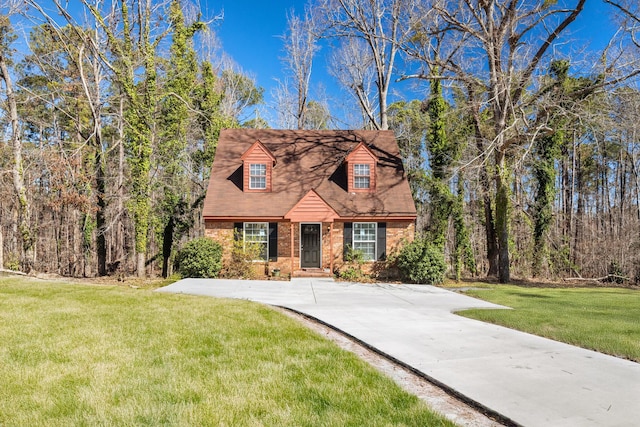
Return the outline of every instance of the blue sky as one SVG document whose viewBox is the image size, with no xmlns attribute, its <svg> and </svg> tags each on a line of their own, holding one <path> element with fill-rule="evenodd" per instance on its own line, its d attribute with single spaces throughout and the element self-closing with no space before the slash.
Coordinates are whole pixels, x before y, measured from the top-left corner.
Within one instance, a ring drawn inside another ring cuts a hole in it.
<svg viewBox="0 0 640 427">
<path fill-rule="evenodd" d="M 262 85 L 267 84 L 268 76 L 279 75 L 280 63 L 279 57 L 283 56 L 282 47 L 282 40 L 278 37 L 284 34 L 286 30 L 286 13 L 295 7 L 297 12 L 303 11 L 304 2 L 291 0 L 250 1 L 231 0 L 208 1 L 209 9 L 215 12 L 224 11 L 224 20 L 217 24 L 215 28 L 225 51 L 240 65 L 247 71 L 254 73 Z"/>
<path fill-rule="evenodd" d="M 210 13 L 224 12 L 224 19 L 220 22 L 215 24 L 214 28 L 221 42 L 223 50 L 246 72 L 256 79 L 258 85 L 265 88 L 265 99 L 268 104 L 272 102 L 271 92 L 276 83 L 276 79 L 283 79 L 281 58 L 284 54 L 282 41 L 280 37 L 286 32 L 287 24 L 287 13 L 294 9 L 299 15 L 304 9 L 305 2 L 297 0 L 244 1 L 238 0 L 208 0 L 206 7 Z M 262 106 L 262 115 L 271 120 L 268 106 Z M 324 69 L 317 69 L 317 73 L 326 76 Z"/>
<path fill-rule="evenodd" d="M 216 23 L 214 27 L 221 42 L 223 50 L 246 72 L 250 73 L 265 90 L 265 97 L 267 102 L 271 101 L 270 93 L 277 79 L 283 79 L 281 58 L 283 54 L 282 40 L 278 37 L 286 32 L 286 13 L 294 8 L 299 13 L 303 11 L 305 2 L 298 0 L 245 1 L 239 0 L 208 0 L 203 6 L 209 16 L 224 11 L 224 20 Z M 571 49 L 584 44 L 588 50 L 599 50 L 604 46 L 616 29 L 609 21 L 606 7 L 601 1 L 588 0 L 582 14 L 569 28 L 576 43 L 572 44 Z M 327 75 L 325 62 L 321 59 L 323 52 L 321 49 L 315 62 L 312 76 L 314 81 L 322 81 L 327 93 L 333 96 L 333 101 L 338 102 L 339 97 L 335 80 Z"/>
<path fill-rule="evenodd" d="M 233 59 L 241 69 L 255 78 L 258 85 L 265 89 L 266 105 L 261 107 L 263 117 L 270 118 L 269 109 L 272 102 L 271 92 L 276 84 L 276 79 L 283 80 L 283 66 L 280 58 L 284 55 L 281 37 L 286 31 L 287 23 L 286 14 L 294 8 L 298 14 L 303 11 L 307 0 L 205 0 L 200 3 L 206 20 L 224 12 L 224 19 L 213 23 L 213 27 L 222 46 L 223 51 Z M 578 45 L 586 45 L 587 50 L 601 50 L 616 29 L 610 22 L 606 7 L 601 0 L 587 0 L 584 11 L 568 29 L 574 34 L 570 37 L 578 42 L 570 45 L 564 45 L 562 49 L 579 50 Z M 328 96 L 332 112 L 340 115 L 339 108 L 345 108 L 348 95 L 341 93 L 334 78 L 328 75 L 326 64 L 323 59 L 323 54 L 328 53 L 329 49 L 320 49 L 314 60 L 311 95 L 312 99 L 316 97 L 317 83 L 322 82 L 322 92 Z M 402 93 L 407 93 L 408 88 L 423 85 L 415 82 L 405 82 L 401 84 L 395 83 L 391 91 L 400 89 Z M 77 3 L 73 0 L 66 4 L 71 13 L 78 11 Z M 426 93 L 418 91 L 411 96 L 422 97 Z M 564 0 L 573 4 L 574 0 Z"/>
</svg>

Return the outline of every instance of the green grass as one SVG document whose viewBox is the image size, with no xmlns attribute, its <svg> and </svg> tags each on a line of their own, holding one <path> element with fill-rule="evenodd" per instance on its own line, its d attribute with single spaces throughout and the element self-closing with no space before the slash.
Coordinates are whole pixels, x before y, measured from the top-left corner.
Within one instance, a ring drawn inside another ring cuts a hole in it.
<svg viewBox="0 0 640 427">
<path fill-rule="evenodd" d="M 136 425 L 219 426 L 267 425 L 271 426 L 454 425 L 430 411 L 422 401 L 402 389 L 352 354 L 343 350 L 289 318 L 269 308 L 250 302 L 154 293 L 146 290 L 117 287 L 47 283 L 0 278 L 0 426 Z"/>
<path fill-rule="evenodd" d="M 476 309 L 457 313 L 475 319 L 497 324 L 612 355 L 640 362 L 640 292 L 636 290 L 613 288 L 527 288 L 503 285 L 494 285 L 488 290 L 468 290 L 466 294 L 513 308 L 515 310 L 496 310 Z"/>
</svg>

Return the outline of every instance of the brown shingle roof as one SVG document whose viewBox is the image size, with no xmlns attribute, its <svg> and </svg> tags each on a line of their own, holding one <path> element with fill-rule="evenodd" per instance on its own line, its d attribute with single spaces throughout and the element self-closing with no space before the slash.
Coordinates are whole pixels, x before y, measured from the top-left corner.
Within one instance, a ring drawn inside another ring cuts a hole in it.
<svg viewBox="0 0 640 427">
<path fill-rule="evenodd" d="M 343 218 L 370 217 L 415 217 L 416 210 L 404 172 L 397 144 L 392 131 L 332 131 L 240 129 L 230 129 L 221 131 L 205 202 L 203 214 L 205 219 L 228 218 L 281 218 L 312 189 Z M 258 139 L 278 161 L 272 172 L 272 193 L 246 193 L 242 191 L 242 154 Z M 378 159 L 376 191 L 372 193 L 348 193 L 346 175 L 343 160 L 360 142 L 364 142 Z"/>
</svg>

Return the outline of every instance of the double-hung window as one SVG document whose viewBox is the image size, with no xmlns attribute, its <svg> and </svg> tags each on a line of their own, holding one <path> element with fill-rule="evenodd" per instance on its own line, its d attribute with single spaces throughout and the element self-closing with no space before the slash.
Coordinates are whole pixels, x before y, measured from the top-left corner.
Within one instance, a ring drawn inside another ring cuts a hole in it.
<svg viewBox="0 0 640 427">
<path fill-rule="evenodd" d="M 268 223 L 244 223 L 244 233 L 245 251 L 248 245 L 256 245 L 259 253 L 259 257 L 258 259 L 267 261 L 268 257 Z"/>
<path fill-rule="evenodd" d="M 353 249 L 362 252 L 366 261 L 372 261 L 376 260 L 376 237 L 377 223 L 353 223 Z"/>
<path fill-rule="evenodd" d="M 355 189 L 370 189 L 370 164 L 354 164 L 354 179 L 353 183 Z"/>
<path fill-rule="evenodd" d="M 263 190 L 267 188 L 266 184 L 267 164 L 250 164 L 249 185 L 249 189 L 261 189 Z"/>
</svg>

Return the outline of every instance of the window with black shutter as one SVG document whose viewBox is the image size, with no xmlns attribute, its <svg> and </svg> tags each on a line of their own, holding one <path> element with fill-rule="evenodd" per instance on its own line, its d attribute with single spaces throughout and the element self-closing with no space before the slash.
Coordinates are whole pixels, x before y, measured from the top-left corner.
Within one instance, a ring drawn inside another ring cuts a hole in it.
<svg viewBox="0 0 640 427">
<path fill-rule="evenodd" d="M 268 242 L 268 255 L 269 261 L 277 261 L 278 245 L 278 234 L 277 236 L 278 228 L 278 223 L 269 223 L 269 227 L 268 231 L 269 235 Z"/>
<path fill-rule="evenodd" d="M 352 248 L 353 244 L 352 227 L 352 223 L 350 222 L 346 222 L 345 224 L 344 222 L 343 245 L 343 255 L 346 255 L 349 248 Z"/>
<path fill-rule="evenodd" d="M 386 258 L 386 222 L 378 222 L 377 225 L 377 242 L 376 255 L 376 259 L 383 262 Z"/>
</svg>

